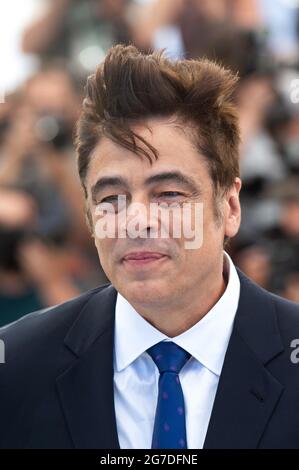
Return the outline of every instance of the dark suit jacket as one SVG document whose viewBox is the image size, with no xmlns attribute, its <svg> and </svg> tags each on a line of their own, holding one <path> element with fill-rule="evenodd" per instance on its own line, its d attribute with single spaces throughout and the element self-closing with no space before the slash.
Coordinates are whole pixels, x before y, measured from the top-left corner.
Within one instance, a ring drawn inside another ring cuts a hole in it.
<svg viewBox="0 0 299 470">
<path fill-rule="evenodd" d="M 0 330 L 0 337 L 5 341 L 6 363 L 0 365 L 0 448 L 88 448 L 119 449 L 114 406 L 113 381 L 113 349 L 116 290 L 109 284 L 90 291 L 63 304 L 30 314 L 12 325 Z M 299 305 L 283 299 L 260 288 L 238 270 L 241 283 L 240 299 L 232 333 L 224 363 L 205 441 L 204 448 L 299 448 L 299 362 L 291 361 L 292 340 L 299 338 Z"/>
</svg>

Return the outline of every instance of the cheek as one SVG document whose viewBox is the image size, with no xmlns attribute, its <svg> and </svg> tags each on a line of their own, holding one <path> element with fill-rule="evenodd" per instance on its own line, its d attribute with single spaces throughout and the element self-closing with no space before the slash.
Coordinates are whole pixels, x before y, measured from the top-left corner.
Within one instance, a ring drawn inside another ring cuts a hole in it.
<svg viewBox="0 0 299 470">
<path fill-rule="evenodd" d="M 104 269 L 107 265 L 107 267 L 112 263 L 110 263 L 112 255 L 112 249 L 113 247 L 111 246 L 112 240 L 110 239 L 101 239 L 103 240 L 96 239 L 95 243 L 100 261 Z"/>
<path fill-rule="evenodd" d="M 204 212 L 203 230 L 204 238 L 203 242 L 206 244 L 210 244 L 221 238 L 224 227 L 224 221 L 220 215 L 217 219 L 216 208 L 213 206 L 209 206 Z"/>
</svg>

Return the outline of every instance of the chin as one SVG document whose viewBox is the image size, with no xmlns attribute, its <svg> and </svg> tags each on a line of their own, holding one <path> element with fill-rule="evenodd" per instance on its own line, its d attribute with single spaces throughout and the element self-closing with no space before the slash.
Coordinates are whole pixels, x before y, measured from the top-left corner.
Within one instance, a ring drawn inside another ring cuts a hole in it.
<svg viewBox="0 0 299 470">
<path fill-rule="evenodd" d="M 119 285 L 118 289 L 121 294 L 131 303 L 147 304 L 151 304 L 157 302 L 159 303 L 164 300 L 168 300 L 171 294 L 169 291 L 169 287 L 165 281 L 154 279 L 142 280 L 134 280 L 128 281 L 123 285 Z"/>
</svg>

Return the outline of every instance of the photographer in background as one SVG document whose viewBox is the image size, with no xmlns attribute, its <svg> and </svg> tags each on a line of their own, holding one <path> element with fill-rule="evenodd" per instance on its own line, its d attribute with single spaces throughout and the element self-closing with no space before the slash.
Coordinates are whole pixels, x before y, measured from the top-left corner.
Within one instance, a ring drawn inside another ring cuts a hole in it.
<svg viewBox="0 0 299 470">
<path fill-rule="evenodd" d="M 43 63 L 54 58 L 60 58 L 66 60 L 74 71 L 81 75 L 91 72 L 99 57 L 105 54 L 111 45 L 120 42 L 127 42 L 131 39 L 126 17 L 127 7 L 131 0 L 49 0 L 44 16 L 33 22 L 25 31 L 22 42 L 23 52 L 31 54 L 35 54 L 41 59 Z"/>
<path fill-rule="evenodd" d="M 0 326 L 13 322 L 30 311 L 49 306 L 71 298 L 79 293 L 71 280 L 64 261 L 63 253 L 56 247 L 48 245 L 38 237 L 36 232 L 38 224 L 38 212 L 36 203 L 28 194 L 18 191 L 0 189 Z"/>
<path fill-rule="evenodd" d="M 78 95 L 74 84 L 67 71 L 56 65 L 50 66 L 31 78 L 18 93 L 9 97 L 1 110 L 0 121 L 0 189 L 2 196 L 0 221 L 1 231 L 0 241 L 2 290 L 0 308 L 0 325 L 5 324 L 41 306 L 53 305 L 75 296 L 81 292 L 107 281 L 96 261 L 95 250 L 86 227 L 84 215 L 81 189 L 76 171 L 72 143 L 73 126 L 77 116 Z M 23 210 L 25 215 L 30 212 L 27 206 L 35 206 L 34 217 L 25 218 L 25 225 L 15 216 Z M 6 223 L 8 216 L 12 222 L 12 226 Z"/>
</svg>

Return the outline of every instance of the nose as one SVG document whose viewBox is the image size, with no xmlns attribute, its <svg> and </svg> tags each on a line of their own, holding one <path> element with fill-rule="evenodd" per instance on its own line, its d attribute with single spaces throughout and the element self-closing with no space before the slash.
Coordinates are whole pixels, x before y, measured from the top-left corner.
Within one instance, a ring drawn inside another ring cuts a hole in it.
<svg viewBox="0 0 299 470">
<path fill-rule="evenodd" d="M 151 210 L 150 203 L 142 201 L 131 200 L 133 201 L 128 205 L 126 215 L 125 226 L 126 236 L 130 238 L 157 238 L 159 229 L 159 223 L 157 217 L 155 217 Z"/>
</svg>

